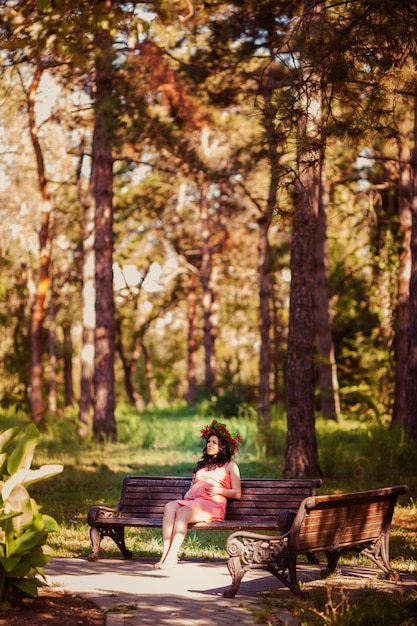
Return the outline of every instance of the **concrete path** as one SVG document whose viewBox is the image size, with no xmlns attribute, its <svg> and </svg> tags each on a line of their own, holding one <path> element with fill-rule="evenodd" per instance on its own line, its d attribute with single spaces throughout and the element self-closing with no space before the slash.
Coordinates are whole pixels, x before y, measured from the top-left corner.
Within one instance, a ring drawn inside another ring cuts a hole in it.
<svg viewBox="0 0 417 626">
<path fill-rule="evenodd" d="M 182 561 L 172 570 L 154 570 L 152 560 L 137 558 L 131 560 L 105 559 L 92 563 L 85 559 L 54 557 L 44 569 L 49 587 L 55 587 L 89 598 L 106 611 L 106 626 L 230 626 L 237 624 L 254 626 L 256 618 L 251 609 L 259 605 L 259 593 L 278 589 L 287 596 L 291 593 L 273 576 L 266 572 L 258 571 L 246 573 L 236 598 L 224 599 L 223 592 L 230 584 L 230 576 L 224 561 L 210 563 L 198 561 Z M 375 579 L 376 569 L 366 568 L 345 568 L 342 584 L 351 587 L 362 587 Z M 299 579 L 305 583 L 305 588 L 325 584 L 320 579 L 320 567 L 300 564 L 297 568 Z M 286 611 L 279 615 L 282 624 L 296 626 L 300 623 Z M 416 587 L 416 577 L 406 576 L 401 583 L 401 588 Z M 381 584 L 393 590 L 400 587 L 382 580 Z"/>
</svg>

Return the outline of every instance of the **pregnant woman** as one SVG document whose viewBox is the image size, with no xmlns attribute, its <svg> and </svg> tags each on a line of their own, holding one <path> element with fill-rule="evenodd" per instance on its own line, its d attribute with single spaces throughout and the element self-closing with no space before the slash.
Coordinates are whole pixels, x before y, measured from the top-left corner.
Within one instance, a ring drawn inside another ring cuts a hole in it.
<svg viewBox="0 0 417 626">
<path fill-rule="evenodd" d="M 241 491 L 240 473 L 237 463 L 231 459 L 242 440 L 239 434 L 235 433 L 230 434 L 225 425 L 213 420 L 211 424 L 202 429 L 200 438 L 206 441 L 202 457 L 194 469 L 192 482 L 189 490 L 181 500 L 175 500 L 166 504 L 164 512 L 162 531 L 163 545 L 163 553 L 159 561 L 153 566 L 157 569 L 166 569 L 174 567 L 177 563 L 177 555 L 186 535 L 189 523 L 224 520 L 226 512 L 227 498 L 240 499 Z"/>
</svg>

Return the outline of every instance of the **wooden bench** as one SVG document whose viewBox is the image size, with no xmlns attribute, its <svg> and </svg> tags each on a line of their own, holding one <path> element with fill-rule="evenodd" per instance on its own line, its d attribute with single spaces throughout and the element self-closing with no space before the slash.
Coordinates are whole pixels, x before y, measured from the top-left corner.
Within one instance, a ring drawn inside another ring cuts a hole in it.
<svg viewBox="0 0 417 626">
<path fill-rule="evenodd" d="M 88 523 L 90 527 L 90 536 L 93 550 L 87 560 L 96 561 L 99 557 L 101 540 L 105 537 L 111 538 L 119 548 L 124 558 L 132 558 L 132 553 L 125 547 L 125 527 L 162 527 L 162 519 L 165 505 L 169 500 L 181 499 L 190 486 L 191 478 L 170 477 L 126 476 L 123 481 L 121 497 L 118 505 L 114 508 L 98 505 L 92 507 L 88 514 Z M 190 524 L 190 528 L 207 530 L 220 529 L 236 530 L 243 529 L 281 532 L 290 525 L 302 501 L 308 496 L 313 496 L 322 483 L 320 479 L 305 480 L 279 479 L 242 479 L 242 496 L 240 500 L 228 500 L 226 520 L 214 522 L 201 522 Z"/>
<path fill-rule="evenodd" d="M 327 567 L 322 573 L 322 577 L 326 577 L 334 572 L 341 554 L 346 551 L 353 550 L 367 556 L 384 574 L 387 579 L 398 580 L 399 576 L 391 569 L 389 557 L 389 537 L 392 517 L 398 497 L 408 492 L 408 486 L 399 486 L 354 493 L 308 497 L 301 503 L 291 527 L 288 531 L 278 536 L 262 535 L 250 532 L 235 532 L 227 539 L 228 566 L 232 579 L 232 586 L 224 592 L 224 597 L 235 597 L 241 581 L 246 572 L 253 569 L 264 569 L 274 575 L 296 595 L 303 597 L 297 577 L 296 563 L 298 554 L 307 552 L 312 553 L 323 551 L 327 558 Z"/>
</svg>

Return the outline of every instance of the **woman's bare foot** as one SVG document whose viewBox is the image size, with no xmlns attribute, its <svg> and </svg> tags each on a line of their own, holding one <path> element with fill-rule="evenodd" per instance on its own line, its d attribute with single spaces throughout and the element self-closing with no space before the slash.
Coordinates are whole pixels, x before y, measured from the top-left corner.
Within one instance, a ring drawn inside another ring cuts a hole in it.
<svg viewBox="0 0 417 626">
<path fill-rule="evenodd" d="M 177 566 L 178 560 L 177 558 L 173 559 L 167 559 L 161 563 L 158 569 L 162 569 L 164 570 L 168 569 L 172 569 Z"/>
</svg>

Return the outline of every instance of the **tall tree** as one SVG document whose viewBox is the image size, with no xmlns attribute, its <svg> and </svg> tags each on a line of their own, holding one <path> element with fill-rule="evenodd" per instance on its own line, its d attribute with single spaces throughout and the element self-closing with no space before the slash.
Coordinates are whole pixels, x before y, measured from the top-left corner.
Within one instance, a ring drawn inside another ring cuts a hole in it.
<svg viewBox="0 0 417 626">
<path fill-rule="evenodd" d="M 407 375 L 406 398 L 406 414 L 405 429 L 409 436 L 417 441 L 417 97 L 414 97 L 414 124 L 412 165 L 413 185 L 413 198 L 411 208 L 412 221 L 410 246 L 411 248 L 411 267 L 409 309 L 408 340 L 408 360 Z"/>
<path fill-rule="evenodd" d="M 27 106 L 30 135 L 36 159 L 39 187 L 41 198 L 41 218 L 39 232 L 39 256 L 40 262 L 38 284 L 33 296 L 31 308 L 31 366 L 30 370 L 31 388 L 31 417 L 34 422 L 39 424 L 43 420 L 45 408 L 42 391 L 42 333 L 45 299 L 49 290 L 51 253 L 50 251 L 49 230 L 50 217 L 52 209 L 51 195 L 45 169 L 45 164 L 43 152 L 40 142 L 35 110 L 36 97 L 43 70 L 42 64 L 38 61 L 27 94 Z"/>
<path fill-rule="evenodd" d="M 93 388 L 94 366 L 95 340 L 95 255 L 94 244 L 95 238 L 94 199 L 93 176 L 90 176 L 90 182 L 87 194 L 84 196 L 82 188 L 81 176 L 85 154 L 85 137 L 81 141 L 79 162 L 76 173 L 77 196 L 83 208 L 82 262 L 82 329 L 81 364 L 79 410 L 79 422 L 78 433 L 82 439 L 92 434 L 93 418 L 92 409 L 93 401 Z"/>
<path fill-rule="evenodd" d="M 334 345 L 331 330 L 329 294 L 328 267 L 327 224 L 327 217 L 329 196 L 324 163 L 323 159 L 320 180 L 320 184 L 315 259 L 316 263 L 315 308 L 315 327 L 317 347 L 317 360 L 318 386 L 320 394 L 320 410 L 324 417 L 338 421 L 340 414 L 339 388 Z"/>
<path fill-rule="evenodd" d="M 413 128 L 412 113 L 408 106 L 403 106 L 399 112 L 398 121 L 398 136 L 397 140 L 399 165 L 399 172 L 397 190 L 400 231 L 402 239 L 399 257 L 396 324 L 395 337 L 395 384 L 394 403 L 392 419 L 395 423 L 405 426 L 407 419 L 407 379 L 409 307 L 411 266 L 411 232 L 412 218 L 411 209 L 413 198 L 413 184 L 412 167 L 413 147 L 412 142 Z"/>
<path fill-rule="evenodd" d="M 324 18 L 325 4 L 316 0 L 304 0 L 301 26 L 299 99 L 297 143 L 297 171 L 290 268 L 291 272 L 290 310 L 287 366 L 286 370 L 287 442 L 284 475 L 298 477 L 320 475 L 315 427 L 314 402 L 314 305 L 315 281 L 315 253 L 320 185 L 321 164 L 324 152 L 321 112 L 322 108 L 321 76 L 310 54 L 319 46 L 319 40 Z"/>
<path fill-rule="evenodd" d="M 95 89 L 94 102 L 95 116 L 92 149 L 92 181 L 95 209 L 95 299 L 96 305 L 94 392 L 94 418 L 93 433 L 99 438 L 116 438 L 114 361 L 115 349 L 115 315 L 113 285 L 113 145 L 112 135 L 114 131 L 113 114 L 116 104 L 113 88 L 114 60 L 115 55 L 113 38 L 104 20 L 111 10 L 112 4 L 109 0 L 102 3 L 103 14 L 99 16 L 101 28 L 97 28 L 94 39 L 95 59 Z"/>
</svg>

